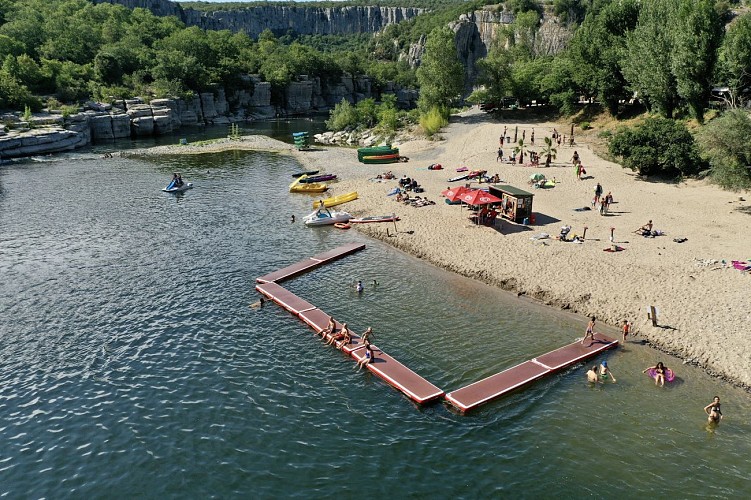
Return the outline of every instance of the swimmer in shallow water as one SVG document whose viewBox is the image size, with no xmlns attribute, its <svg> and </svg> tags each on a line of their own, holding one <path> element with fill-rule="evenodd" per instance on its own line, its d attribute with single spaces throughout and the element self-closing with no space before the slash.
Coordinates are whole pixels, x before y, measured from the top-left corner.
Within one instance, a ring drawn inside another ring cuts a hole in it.
<svg viewBox="0 0 751 500">
<path fill-rule="evenodd" d="M 607 361 L 602 361 L 599 368 L 599 376 L 603 382 L 608 381 L 606 380 L 611 379 L 612 383 L 616 383 L 616 379 L 608 367 Z"/>
<path fill-rule="evenodd" d="M 664 386 L 666 374 L 667 374 L 667 369 L 662 362 L 658 362 L 655 366 L 646 368 L 643 372 L 644 373 L 650 370 L 654 370 L 654 374 L 655 384 L 660 386 Z"/>
<path fill-rule="evenodd" d="M 600 380 L 597 372 L 597 366 L 592 366 L 586 374 L 588 382 L 597 384 Z"/>
<path fill-rule="evenodd" d="M 364 287 L 361 280 L 358 280 L 355 287 L 357 293 L 362 293 L 364 289 Z"/>
<path fill-rule="evenodd" d="M 708 423 L 716 424 L 719 423 L 723 416 L 722 416 L 720 400 L 719 396 L 715 396 L 712 401 L 713 402 L 704 407 L 705 414 L 706 412 L 708 416 Z"/>
</svg>

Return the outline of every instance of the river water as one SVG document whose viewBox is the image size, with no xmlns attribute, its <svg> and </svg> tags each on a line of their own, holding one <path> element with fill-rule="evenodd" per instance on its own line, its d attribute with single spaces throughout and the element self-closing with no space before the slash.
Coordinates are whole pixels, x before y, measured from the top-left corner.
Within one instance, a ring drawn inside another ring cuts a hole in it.
<svg viewBox="0 0 751 500">
<path fill-rule="evenodd" d="M 355 372 L 353 361 L 318 340 L 309 328 L 273 304 L 253 310 L 255 277 L 347 242 L 365 242 L 366 250 L 288 282 L 285 286 L 360 331 L 372 325 L 378 346 L 448 392 L 574 340 L 584 332 L 585 319 L 550 309 L 438 269 L 355 232 L 290 224 L 289 216 L 309 213 L 311 197 L 287 193 L 290 174 L 301 168 L 291 158 L 258 153 L 234 152 L 186 157 L 101 159 L 99 150 L 0 166 L 0 495 L 10 497 L 179 497 L 314 498 L 363 495 L 448 498 L 581 496 L 623 498 L 639 495 L 730 498 L 751 496 L 750 395 L 636 342 L 604 355 L 619 382 L 590 388 L 581 364 L 464 416 L 439 403 L 420 408 L 367 372 Z M 640 371 L 660 360 L 676 370 L 680 380 L 660 389 Z M 725 419 L 717 428 L 707 428 L 703 408 L 716 393 L 722 397 Z M 196 187 L 178 197 L 159 191 L 178 168 Z M 352 283 L 361 278 L 367 287 L 362 295 L 354 293 Z"/>
</svg>

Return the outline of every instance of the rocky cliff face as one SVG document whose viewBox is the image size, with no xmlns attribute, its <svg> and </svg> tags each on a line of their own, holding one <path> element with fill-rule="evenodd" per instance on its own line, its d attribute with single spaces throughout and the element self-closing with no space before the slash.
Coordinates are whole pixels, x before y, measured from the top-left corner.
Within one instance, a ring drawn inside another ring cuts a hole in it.
<svg viewBox="0 0 751 500">
<path fill-rule="evenodd" d="M 148 9 L 157 15 L 173 15 L 182 20 L 186 25 L 215 30 L 228 29 L 235 32 L 244 32 L 255 38 L 267 28 L 279 35 L 290 31 L 300 34 L 348 34 L 378 32 L 387 25 L 399 22 L 419 15 L 423 10 L 412 8 L 363 6 L 357 6 L 322 8 L 268 5 L 232 10 L 205 12 L 182 7 L 178 4 L 167 0 L 91 0 L 95 3 L 105 3 L 120 4 L 130 8 L 140 7 Z"/>
</svg>

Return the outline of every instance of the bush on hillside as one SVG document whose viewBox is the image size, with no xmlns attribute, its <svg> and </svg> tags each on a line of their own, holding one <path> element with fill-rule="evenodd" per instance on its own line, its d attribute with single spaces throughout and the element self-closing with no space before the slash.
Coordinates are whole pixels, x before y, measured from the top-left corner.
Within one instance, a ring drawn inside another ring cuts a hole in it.
<svg viewBox="0 0 751 500">
<path fill-rule="evenodd" d="M 434 107 L 425 113 L 420 115 L 419 123 L 428 137 L 431 137 L 442 128 L 448 125 L 448 113 L 446 110 L 436 107 Z"/>
<path fill-rule="evenodd" d="M 702 157 L 708 162 L 710 179 L 725 189 L 735 190 L 751 189 L 751 118 L 747 112 L 739 109 L 729 111 L 711 122 L 699 133 L 698 138 Z"/>
<path fill-rule="evenodd" d="M 648 118 L 642 124 L 632 127 L 624 127 L 616 131 L 609 143 L 609 153 L 622 159 L 623 166 L 637 172 L 642 176 L 663 176 L 667 177 L 688 176 L 696 174 L 701 170 L 702 164 L 697 145 L 684 123 L 664 118 Z"/>
</svg>

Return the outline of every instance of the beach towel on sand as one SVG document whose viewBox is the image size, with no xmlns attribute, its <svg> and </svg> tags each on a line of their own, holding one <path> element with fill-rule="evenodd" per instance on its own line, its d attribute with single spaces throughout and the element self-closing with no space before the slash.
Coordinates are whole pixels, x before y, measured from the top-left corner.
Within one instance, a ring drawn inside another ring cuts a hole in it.
<svg viewBox="0 0 751 500">
<path fill-rule="evenodd" d="M 392 196 L 397 194 L 401 192 L 400 189 L 401 188 L 395 187 L 387 193 L 387 196 Z"/>
<path fill-rule="evenodd" d="M 625 250 L 625 248 L 624 247 L 616 246 L 613 248 L 614 247 L 610 247 L 603 249 L 603 251 L 608 252 L 619 252 Z"/>
<path fill-rule="evenodd" d="M 468 167 L 464 166 L 463 167 L 457 168 L 456 171 L 459 172 L 464 172 L 468 171 Z"/>
</svg>

